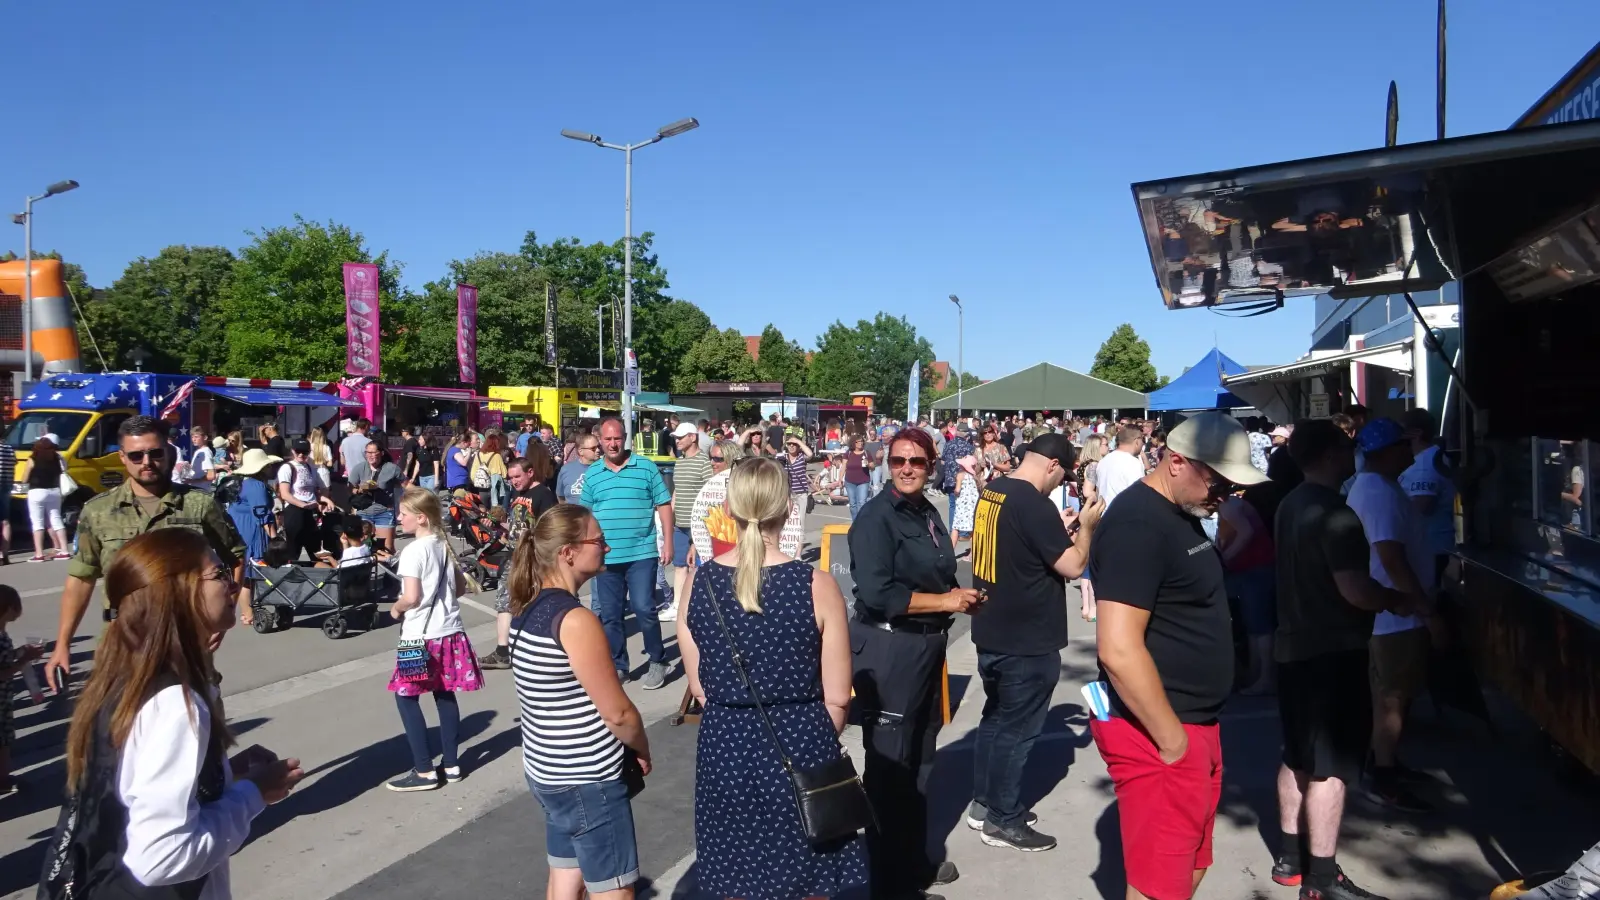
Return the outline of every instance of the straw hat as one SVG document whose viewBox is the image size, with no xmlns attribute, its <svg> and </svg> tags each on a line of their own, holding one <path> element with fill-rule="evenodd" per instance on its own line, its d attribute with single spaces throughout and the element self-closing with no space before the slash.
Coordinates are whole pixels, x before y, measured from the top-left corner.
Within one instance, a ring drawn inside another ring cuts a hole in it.
<svg viewBox="0 0 1600 900">
<path fill-rule="evenodd" d="M 245 451 L 242 455 L 240 465 L 234 470 L 236 474 L 244 476 L 254 475 L 268 466 L 282 462 L 282 457 L 267 454 L 264 450 L 257 448 L 252 448 Z"/>
</svg>

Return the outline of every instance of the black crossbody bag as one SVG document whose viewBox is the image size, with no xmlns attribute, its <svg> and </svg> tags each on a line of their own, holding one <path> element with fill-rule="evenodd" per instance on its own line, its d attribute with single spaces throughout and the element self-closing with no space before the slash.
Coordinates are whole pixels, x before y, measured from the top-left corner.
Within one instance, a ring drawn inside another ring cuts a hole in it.
<svg viewBox="0 0 1600 900">
<path fill-rule="evenodd" d="M 722 614 L 719 603 L 713 595 L 710 603 L 732 654 L 733 666 L 750 695 L 760 718 L 778 754 L 783 768 L 791 783 L 802 826 L 809 843 L 815 846 L 853 836 L 865 828 L 876 827 L 876 820 L 869 800 L 851 759 L 841 748 L 838 760 L 811 768 L 799 768 L 792 763 L 768 717 L 759 695 L 745 669 L 742 655 Z"/>
</svg>

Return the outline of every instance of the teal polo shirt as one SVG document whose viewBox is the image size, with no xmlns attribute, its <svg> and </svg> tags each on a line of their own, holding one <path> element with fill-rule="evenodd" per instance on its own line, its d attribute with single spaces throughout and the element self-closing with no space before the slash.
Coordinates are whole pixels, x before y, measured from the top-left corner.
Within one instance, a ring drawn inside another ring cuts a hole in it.
<svg viewBox="0 0 1600 900">
<path fill-rule="evenodd" d="M 657 507 L 670 504 L 671 498 L 656 464 L 632 453 L 620 469 L 612 470 L 603 458 L 590 465 L 584 476 L 579 502 L 594 512 L 610 550 L 604 559 L 607 564 L 621 564 L 657 556 L 655 521 Z"/>
</svg>

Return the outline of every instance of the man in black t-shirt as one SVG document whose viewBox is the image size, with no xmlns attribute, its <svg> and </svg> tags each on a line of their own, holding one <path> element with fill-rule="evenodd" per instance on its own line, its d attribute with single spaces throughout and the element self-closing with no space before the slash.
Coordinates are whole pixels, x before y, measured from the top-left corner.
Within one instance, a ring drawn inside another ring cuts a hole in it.
<svg viewBox="0 0 1600 900">
<path fill-rule="evenodd" d="M 1194 415 L 1172 430 L 1158 467 L 1122 491 L 1104 516 L 1090 552 L 1098 614 L 1098 653 L 1111 716 L 1091 721 L 1091 731 L 1111 777 L 1119 803 L 1124 863 L 1130 896 L 1188 900 L 1212 862 L 1212 830 L 1221 790 L 1222 763 L 1217 717 L 1233 682 L 1233 640 L 1221 559 L 1200 525 L 1236 487 L 1266 480 L 1251 463 L 1249 438 L 1236 420 L 1220 411 Z"/>
<path fill-rule="evenodd" d="M 774 413 L 771 417 L 770 423 L 765 430 L 765 439 L 766 455 L 775 456 L 782 452 L 786 431 L 785 424 L 778 414 Z"/>
<path fill-rule="evenodd" d="M 1304 481 L 1283 498 L 1276 513 L 1274 535 L 1277 557 L 1278 626 L 1275 643 L 1283 750 L 1282 767 L 1277 780 L 1282 843 L 1271 874 L 1275 882 L 1301 886 L 1301 896 L 1330 900 L 1383 900 L 1354 886 L 1339 869 L 1334 858 L 1346 791 L 1361 776 L 1372 729 L 1368 644 L 1376 611 L 1406 605 L 1406 596 L 1378 584 L 1369 574 L 1369 544 L 1360 520 L 1341 495 L 1340 486 L 1355 473 L 1354 444 L 1331 420 L 1307 420 L 1296 425 L 1288 441 L 1289 452 L 1304 474 Z"/>
<path fill-rule="evenodd" d="M 1058 510 L 1047 495 L 1062 484 L 1076 461 L 1076 451 L 1062 435 L 1046 434 L 1031 442 L 1018 469 L 984 488 L 976 508 L 972 556 L 975 587 L 988 595 L 973 615 L 972 634 L 986 700 L 975 743 L 974 799 L 967 813 L 968 826 L 981 831 L 984 844 L 1032 851 L 1049 850 L 1057 840 L 1032 828 L 1036 819 L 1021 803 L 1022 776 L 1029 752 L 1042 730 L 1050 700 L 1061 674 L 1060 650 L 1068 644 L 1065 580 L 1082 575 L 1091 538 L 1104 506 L 1098 502 L 1078 515 Z M 1069 533 L 1070 523 L 1079 526 L 1076 540 Z"/>
<path fill-rule="evenodd" d="M 557 499 L 551 487 L 542 480 L 550 478 L 550 472 L 536 472 L 528 459 L 517 458 L 512 460 L 508 467 L 507 475 L 512 491 L 507 517 L 508 548 L 514 549 L 517 543 L 529 533 L 543 513 L 557 504 Z M 497 643 L 494 650 L 478 658 L 480 669 L 509 669 L 511 665 L 509 646 L 510 629 L 512 619 L 508 589 L 509 578 L 503 572 L 495 606 L 497 625 Z M 498 561 L 503 571 L 510 555 L 508 551 Z"/>
</svg>

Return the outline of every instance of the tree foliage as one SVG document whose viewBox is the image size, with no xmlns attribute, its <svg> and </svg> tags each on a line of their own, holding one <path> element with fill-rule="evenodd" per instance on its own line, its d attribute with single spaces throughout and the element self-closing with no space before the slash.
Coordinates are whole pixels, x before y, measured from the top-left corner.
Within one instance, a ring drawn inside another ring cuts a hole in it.
<svg viewBox="0 0 1600 900">
<path fill-rule="evenodd" d="M 380 306 L 383 329 L 383 376 L 410 365 L 398 357 L 392 338 L 396 320 L 407 321 L 405 316 L 395 316 L 400 267 L 390 262 L 386 253 L 371 254 L 360 234 L 341 224 L 309 222 L 297 216 L 294 225 L 263 230 L 240 253 L 220 306 L 224 318 L 228 349 L 221 374 L 238 377 L 332 380 L 343 374 L 346 355 L 345 307 L 342 268 L 343 262 L 376 262 L 380 275 Z"/>
<path fill-rule="evenodd" d="M 794 396 L 804 396 L 807 392 L 807 377 L 808 363 L 806 353 L 797 342 L 787 339 L 776 326 L 769 324 L 763 330 L 757 352 L 756 365 L 756 380 L 764 382 L 783 382 L 785 393 Z"/>
<path fill-rule="evenodd" d="M 1150 358 L 1150 349 L 1148 343 L 1138 336 L 1131 324 L 1124 323 L 1118 326 L 1100 347 L 1097 352 L 1089 375 L 1140 392 L 1149 392 L 1159 386 L 1159 379 Z"/>
<path fill-rule="evenodd" d="M 836 320 L 817 340 L 818 349 L 812 359 L 808 372 L 808 391 L 816 396 L 845 402 L 854 391 L 875 391 L 877 408 L 894 417 L 905 417 L 910 373 L 913 364 L 920 360 L 920 395 L 926 397 L 932 385 L 934 352 L 928 341 L 917 336 L 916 329 L 903 317 L 896 317 L 880 312 L 872 321 L 861 319 L 853 328 Z"/>
<path fill-rule="evenodd" d="M 227 342 L 219 305 L 232 280 L 235 257 L 227 248 L 174 245 L 162 249 L 156 256 L 136 258 L 113 285 L 82 305 L 82 328 L 91 331 L 110 369 L 133 367 L 138 350 L 147 355 L 141 366 L 150 371 L 182 373 L 215 373 L 224 369 L 227 353 Z M 85 343 L 84 357 L 92 358 L 91 348 Z"/>
<path fill-rule="evenodd" d="M 692 393 L 697 383 L 708 381 L 755 381 L 756 367 L 749 354 L 743 337 L 737 329 L 729 329 L 709 330 L 689 348 L 672 380 L 672 391 L 678 393 Z"/>
<path fill-rule="evenodd" d="M 982 379 L 969 372 L 963 372 L 960 380 L 957 379 L 956 374 L 952 371 L 943 390 L 931 389 L 921 395 L 920 402 L 924 404 L 934 402 L 946 397 L 955 396 L 959 391 L 971 389 L 982 383 Z"/>
</svg>

